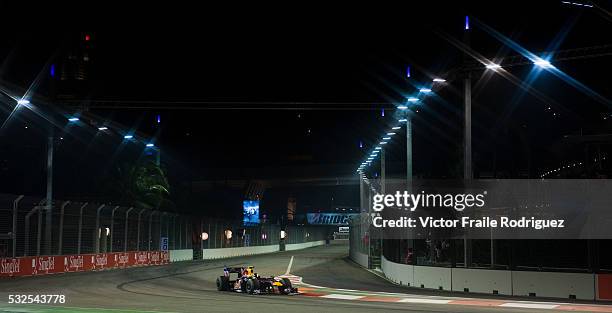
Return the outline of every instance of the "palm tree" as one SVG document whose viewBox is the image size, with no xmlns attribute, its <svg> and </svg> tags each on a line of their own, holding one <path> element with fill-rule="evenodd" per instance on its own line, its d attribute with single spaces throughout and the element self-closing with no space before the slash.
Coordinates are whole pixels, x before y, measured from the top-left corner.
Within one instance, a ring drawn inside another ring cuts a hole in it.
<svg viewBox="0 0 612 313">
<path fill-rule="evenodd" d="M 121 202 L 126 202 L 139 208 L 152 209 L 168 208 L 173 206 L 172 202 L 169 200 L 170 188 L 165 174 L 161 168 L 153 162 L 149 161 L 145 161 L 133 165 L 125 164 L 117 168 L 118 178 L 113 188 L 121 198 Z"/>
</svg>

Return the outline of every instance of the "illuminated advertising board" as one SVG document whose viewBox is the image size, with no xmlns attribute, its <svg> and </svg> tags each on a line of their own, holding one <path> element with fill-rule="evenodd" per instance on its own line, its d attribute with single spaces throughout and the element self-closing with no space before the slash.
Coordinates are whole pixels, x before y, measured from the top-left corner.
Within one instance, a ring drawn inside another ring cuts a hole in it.
<svg viewBox="0 0 612 313">
<path fill-rule="evenodd" d="M 259 200 L 246 200 L 244 201 L 243 202 L 243 222 L 245 225 L 252 224 L 257 224 L 260 222 L 259 217 Z"/>
</svg>

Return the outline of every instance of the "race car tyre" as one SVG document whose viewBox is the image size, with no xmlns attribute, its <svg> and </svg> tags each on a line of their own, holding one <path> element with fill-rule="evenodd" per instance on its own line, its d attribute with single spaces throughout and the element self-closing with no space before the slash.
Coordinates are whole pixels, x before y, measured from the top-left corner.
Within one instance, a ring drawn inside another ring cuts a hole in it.
<svg viewBox="0 0 612 313">
<path fill-rule="evenodd" d="M 243 279 L 241 279 L 240 284 L 240 288 L 242 293 L 246 293 L 247 291 L 247 281 Z"/>
<path fill-rule="evenodd" d="M 229 289 L 229 278 L 225 276 L 221 276 L 216 279 L 217 290 L 220 291 L 228 291 Z"/>
<path fill-rule="evenodd" d="M 287 294 L 291 293 L 292 287 L 291 281 L 287 278 L 282 278 L 281 280 L 283 283 L 283 288 L 281 291 L 282 293 Z"/>
<path fill-rule="evenodd" d="M 257 290 L 259 290 L 259 281 L 256 279 L 248 279 L 246 283 L 247 292 L 250 294 L 256 293 L 254 292 Z"/>
</svg>

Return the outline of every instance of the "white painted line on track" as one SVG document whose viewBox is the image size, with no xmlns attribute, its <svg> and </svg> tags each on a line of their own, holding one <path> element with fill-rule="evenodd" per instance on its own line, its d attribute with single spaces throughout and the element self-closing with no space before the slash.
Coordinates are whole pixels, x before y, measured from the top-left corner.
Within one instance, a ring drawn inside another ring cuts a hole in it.
<svg viewBox="0 0 612 313">
<path fill-rule="evenodd" d="M 542 309 L 553 309 L 559 306 L 560 305 L 554 304 L 533 303 L 520 302 L 522 303 L 514 302 L 508 302 L 510 303 L 505 303 L 498 306 L 503 307 L 521 308 Z"/>
<path fill-rule="evenodd" d="M 407 298 L 399 300 L 396 302 L 409 303 L 415 303 L 434 304 L 447 304 L 452 301 L 450 300 L 434 299 L 414 298 Z"/>
<path fill-rule="evenodd" d="M 365 296 L 359 296 L 340 294 L 328 294 L 328 295 L 321 296 L 321 298 L 340 299 L 345 300 L 355 300 L 363 298 Z"/>
<path fill-rule="evenodd" d="M 289 275 L 289 274 L 291 270 L 292 265 L 294 258 L 294 256 L 291 256 L 291 258 L 286 271 L 284 275 Z"/>
<path fill-rule="evenodd" d="M 359 290 L 347 289 L 334 288 L 334 290 L 344 291 L 355 292 L 363 292 Z"/>
</svg>

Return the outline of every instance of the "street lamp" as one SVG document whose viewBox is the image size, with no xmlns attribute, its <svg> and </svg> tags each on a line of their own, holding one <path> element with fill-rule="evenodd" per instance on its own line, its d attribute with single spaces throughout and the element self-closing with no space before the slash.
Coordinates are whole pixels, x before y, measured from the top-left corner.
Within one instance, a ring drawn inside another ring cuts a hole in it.
<svg viewBox="0 0 612 313">
<path fill-rule="evenodd" d="M 30 104 L 30 101 L 26 99 L 19 99 L 17 102 L 18 105 L 26 105 Z"/>
<path fill-rule="evenodd" d="M 501 65 L 493 63 L 489 64 L 487 64 L 486 67 L 487 69 L 492 70 L 496 70 L 501 68 Z"/>
</svg>

